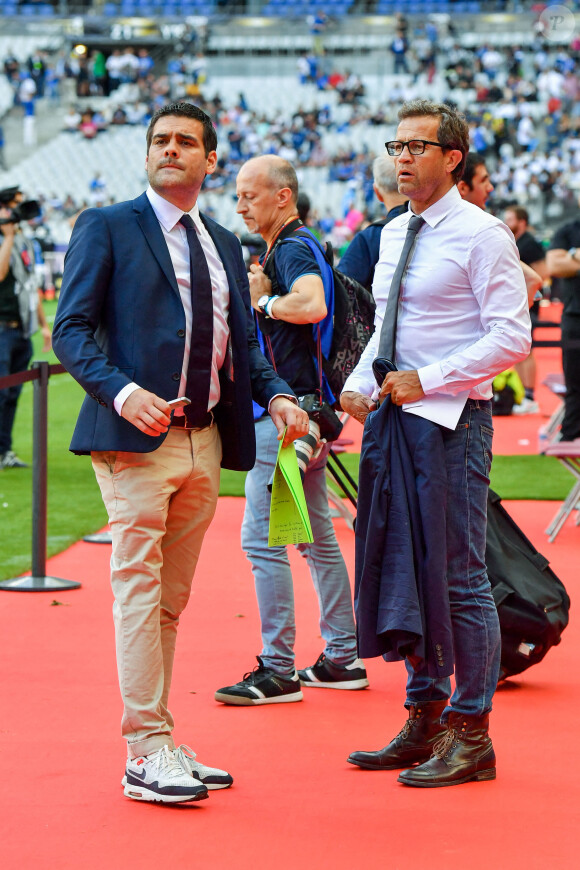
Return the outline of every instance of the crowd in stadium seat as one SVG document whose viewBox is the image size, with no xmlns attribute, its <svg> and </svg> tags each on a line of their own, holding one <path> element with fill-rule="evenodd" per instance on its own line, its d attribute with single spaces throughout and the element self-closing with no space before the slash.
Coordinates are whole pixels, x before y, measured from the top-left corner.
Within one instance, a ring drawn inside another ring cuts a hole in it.
<svg viewBox="0 0 580 870">
<path fill-rule="evenodd" d="M 396 25 L 407 41 L 406 74 L 381 79 L 349 73 L 347 62 L 323 54 L 304 54 L 297 62 L 298 85 L 289 92 L 281 78 L 277 88 L 274 78 L 267 94 L 245 86 L 249 79 L 239 78 L 238 93 L 224 92 L 221 78 L 211 76 L 205 56 L 193 50 L 177 51 L 163 71 L 157 71 L 148 52 L 121 46 L 106 57 L 99 50 L 82 55 L 34 51 L 24 63 L 9 55 L 0 59 L 17 104 L 23 76 L 35 82 L 37 96 L 61 102 L 62 129 L 86 139 L 104 135 L 113 127 L 146 124 L 155 108 L 171 99 L 190 99 L 202 105 L 216 121 L 220 142 L 218 170 L 206 183 L 212 195 L 233 193 L 235 176 L 242 162 L 259 153 L 279 153 L 300 167 L 326 168 L 328 183 L 343 182 L 345 190 L 342 210 L 348 211 L 355 191 L 360 206 L 374 208 L 370 168 L 384 127 L 395 126 L 398 106 L 404 99 L 424 93 L 456 103 L 465 111 L 470 122 L 473 149 L 484 154 L 492 171 L 497 207 L 514 200 L 530 209 L 534 225 L 544 225 L 554 203 L 573 205 L 580 182 L 580 84 L 577 67 L 579 39 L 566 48 L 537 38 L 525 45 L 499 46 L 484 43 L 471 48 L 448 27 L 435 26 L 431 20 L 414 31 L 403 16 Z"/>
</svg>

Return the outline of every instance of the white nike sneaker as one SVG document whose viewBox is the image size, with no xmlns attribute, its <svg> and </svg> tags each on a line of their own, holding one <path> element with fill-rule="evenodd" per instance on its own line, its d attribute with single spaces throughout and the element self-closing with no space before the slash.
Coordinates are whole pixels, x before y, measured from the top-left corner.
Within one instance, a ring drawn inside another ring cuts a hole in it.
<svg viewBox="0 0 580 870">
<path fill-rule="evenodd" d="M 126 772 L 122 782 L 125 796 L 137 800 L 171 803 L 195 801 L 202 800 L 208 797 L 208 788 L 198 780 L 193 778 L 177 759 L 173 751 L 166 744 L 163 748 L 149 755 L 127 760 Z"/>
<path fill-rule="evenodd" d="M 231 775 L 225 771 L 207 766 L 196 760 L 196 753 L 191 750 L 192 749 L 183 743 L 175 751 L 175 756 L 185 770 L 191 774 L 194 779 L 200 782 L 210 790 L 221 789 L 230 787 L 233 783 L 233 779 Z"/>
</svg>

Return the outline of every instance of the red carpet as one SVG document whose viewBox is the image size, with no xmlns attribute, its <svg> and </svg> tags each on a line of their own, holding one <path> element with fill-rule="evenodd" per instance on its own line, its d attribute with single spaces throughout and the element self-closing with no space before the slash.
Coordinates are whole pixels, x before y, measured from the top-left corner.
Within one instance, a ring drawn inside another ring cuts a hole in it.
<svg viewBox="0 0 580 870">
<path fill-rule="evenodd" d="M 243 500 L 222 499 L 199 565 L 194 594 L 181 624 L 171 705 L 178 724 L 176 739 L 192 744 L 202 760 L 230 769 L 236 779 L 233 789 L 214 793 L 200 805 L 169 807 L 134 803 L 124 797 L 120 786 L 125 752 L 118 733 L 121 712 L 116 679 L 108 572 L 109 546 L 79 544 L 49 562 L 49 573 L 83 581 L 81 590 L 62 593 L 0 593 L 3 686 L 0 745 L 2 759 L 0 865 L 5 870 L 103 870 L 206 867 L 225 868 L 348 870 L 380 865 L 392 870 L 407 870 L 411 867 L 488 869 L 577 867 L 579 801 L 577 715 L 580 709 L 578 670 L 580 639 L 574 618 L 559 646 L 540 665 L 498 690 L 491 730 L 499 760 L 497 781 L 438 790 L 409 789 L 396 784 L 396 774 L 364 772 L 344 763 L 350 750 L 379 747 L 403 725 L 403 666 L 369 661 L 370 690 L 355 693 L 309 690 L 303 703 L 259 708 L 227 708 L 212 701 L 215 688 L 241 678 L 259 651 L 258 621 L 250 571 L 238 543 Z M 542 532 L 555 510 L 555 504 L 521 502 L 507 506 L 564 581 L 574 602 L 580 531 L 569 523 L 550 546 Z M 298 626 L 297 656 L 300 667 L 313 663 L 321 650 L 315 597 L 305 563 L 294 553 Z M 353 560 L 353 536 L 342 521 L 336 521 L 340 543 L 350 568 Z M 64 606 L 50 606 L 55 597 Z"/>
</svg>

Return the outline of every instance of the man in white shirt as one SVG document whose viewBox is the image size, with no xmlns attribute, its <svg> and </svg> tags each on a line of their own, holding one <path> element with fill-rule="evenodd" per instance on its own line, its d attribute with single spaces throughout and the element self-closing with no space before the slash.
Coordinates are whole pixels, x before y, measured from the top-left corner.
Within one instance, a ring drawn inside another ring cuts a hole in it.
<svg viewBox="0 0 580 870">
<path fill-rule="evenodd" d="M 68 250 L 54 331 L 56 354 L 87 392 L 70 447 L 77 454 L 90 454 L 109 518 L 113 541 L 111 572 L 119 679 L 124 708 L 122 731 L 129 753 L 123 782 L 126 797 L 141 801 L 182 802 L 206 798 L 208 789 L 229 787 L 233 779 L 227 772 L 202 765 L 186 745 L 174 746 L 173 719 L 168 704 L 179 617 L 187 604 L 203 538 L 216 510 L 220 466 L 248 471 L 256 461 L 252 397 L 268 409 L 281 440 L 286 426 L 285 444 L 308 432 L 308 417 L 296 404 L 291 390 L 261 355 L 254 329 L 247 276 L 239 242 L 235 236 L 199 212 L 197 200 L 205 175 L 215 171 L 217 136 L 210 117 L 189 102 L 166 105 L 154 114 L 147 132 L 147 170 L 150 188 L 134 201 L 84 211 L 77 220 Z"/>
<path fill-rule="evenodd" d="M 462 199 L 457 189 L 469 147 L 468 128 L 464 117 L 449 107 L 418 99 L 402 106 L 396 140 L 387 144 L 387 150 L 395 158 L 399 191 L 410 198 L 410 209 L 384 227 L 372 291 L 377 303 L 376 330 L 341 396 L 342 408 L 362 422 L 386 400 L 436 424 L 442 432 L 447 476 L 446 532 L 447 578 L 453 641 L 456 688 L 448 704 L 450 678 L 432 678 L 425 668 L 415 672 L 408 662 L 407 707 L 410 717 L 398 736 L 379 752 L 353 752 L 348 761 L 366 769 L 387 770 L 416 766 L 401 773 L 399 781 L 412 786 L 437 787 L 495 778 L 495 757 L 488 731 L 489 714 L 499 672 L 500 652 L 499 624 L 485 565 L 486 513 L 493 427 L 491 414 L 492 376 L 527 356 L 531 340 L 525 284 L 512 234 L 502 222 Z M 400 256 L 410 220 L 415 214 L 424 219 L 401 284 L 396 325 L 396 370 L 388 373 L 378 390 L 371 366 L 377 353 L 389 290 Z"/>
</svg>

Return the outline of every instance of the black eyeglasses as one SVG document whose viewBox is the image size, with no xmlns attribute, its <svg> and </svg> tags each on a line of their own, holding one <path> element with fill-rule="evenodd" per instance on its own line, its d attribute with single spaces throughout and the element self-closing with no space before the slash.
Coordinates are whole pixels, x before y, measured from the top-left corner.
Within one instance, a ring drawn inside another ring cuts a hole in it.
<svg viewBox="0 0 580 870">
<path fill-rule="evenodd" d="M 384 143 L 390 157 L 400 157 L 406 145 L 411 156 L 418 156 L 424 153 L 426 145 L 433 145 L 442 148 L 446 148 L 441 143 L 427 140 L 415 139 L 416 140 L 404 141 L 399 141 L 395 140 Z"/>
</svg>

